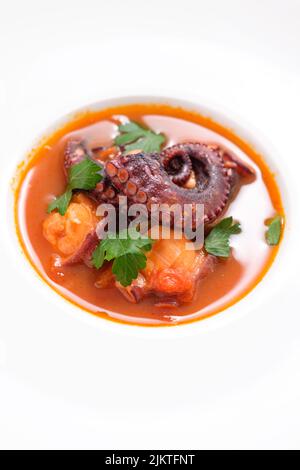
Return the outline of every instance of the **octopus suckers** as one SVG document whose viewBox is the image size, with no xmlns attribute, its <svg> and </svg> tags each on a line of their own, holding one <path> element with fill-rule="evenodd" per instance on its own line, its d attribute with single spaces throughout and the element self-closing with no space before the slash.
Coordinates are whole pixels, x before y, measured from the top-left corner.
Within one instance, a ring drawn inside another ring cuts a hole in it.
<svg viewBox="0 0 300 470">
<path fill-rule="evenodd" d="M 112 163 L 110 162 L 106 164 L 106 171 L 108 175 L 108 176 L 113 177 L 117 175 L 118 171 L 117 167 Z"/>
<path fill-rule="evenodd" d="M 136 184 L 131 181 L 128 181 L 126 187 L 126 194 L 132 196 L 136 194 L 138 189 Z"/>
<path fill-rule="evenodd" d="M 125 183 L 128 180 L 129 176 L 128 171 L 126 169 L 122 168 L 118 170 L 118 177 L 121 183 Z"/>
</svg>

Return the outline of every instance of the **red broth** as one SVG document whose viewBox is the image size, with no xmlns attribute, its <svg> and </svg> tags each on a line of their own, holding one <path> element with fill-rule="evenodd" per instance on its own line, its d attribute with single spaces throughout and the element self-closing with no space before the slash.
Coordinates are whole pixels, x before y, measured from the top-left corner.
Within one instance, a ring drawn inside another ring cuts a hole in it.
<svg viewBox="0 0 300 470">
<path fill-rule="evenodd" d="M 168 325 L 188 322 L 215 314 L 240 300 L 260 281 L 270 267 L 279 247 L 267 246 L 265 239 L 265 221 L 277 213 L 284 214 L 279 190 L 274 177 L 261 156 L 232 132 L 207 118 L 195 113 L 166 105 L 146 104 L 136 104 L 116 107 L 95 112 L 87 112 L 78 116 L 50 135 L 44 138 L 42 143 L 32 151 L 27 160 L 20 166 L 17 181 L 15 213 L 17 232 L 24 251 L 30 262 L 43 279 L 62 296 L 76 305 L 93 314 L 110 319 L 143 325 Z M 199 282 L 194 301 L 178 307 L 168 308 L 156 307 L 154 299 L 150 297 L 137 304 L 130 304 L 115 287 L 104 289 L 95 288 L 98 271 L 79 264 L 71 267 L 65 267 L 58 272 L 53 270 L 52 265 L 53 248 L 43 236 L 42 227 L 48 205 L 53 196 L 63 193 L 66 184 L 63 168 L 63 149 L 67 138 L 79 136 L 87 139 L 94 145 L 111 145 L 114 137 L 117 133 L 117 121 L 123 116 L 143 124 L 155 131 L 164 133 L 167 138 L 166 146 L 185 141 L 201 141 L 220 144 L 255 168 L 258 177 L 253 183 L 243 186 L 234 201 L 230 204 L 226 214 L 240 221 L 243 230 L 241 234 L 232 238 L 232 255 L 227 259 L 218 261 L 215 271 Z"/>
</svg>

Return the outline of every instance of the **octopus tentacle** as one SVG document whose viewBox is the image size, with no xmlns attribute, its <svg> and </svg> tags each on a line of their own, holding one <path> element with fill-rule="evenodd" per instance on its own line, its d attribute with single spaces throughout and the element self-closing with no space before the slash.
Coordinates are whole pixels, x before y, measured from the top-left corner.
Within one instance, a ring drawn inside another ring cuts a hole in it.
<svg viewBox="0 0 300 470">
<path fill-rule="evenodd" d="M 118 205 L 120 195 L 127 195 L 129 204 L 137 203 L 146 204 L 149 209 L 152 203 L 169 204 L 191 205 L 193 211 L 192 222 L 194 227 L 196 223 L 195 216 L 197 204 L 204 204 L 204 223 L 209 224 L 215 221 L 225 209 L 229 200 L 238 189 L 241 178 L 252 179 L 255 175 L 255 171 L 246 164 L 216 145 L 208 145 L 197 142 L 178 144 L 170 147 L 159 153 L 148 154 L 138 151 L 127 153 L 118 152 L 105 163 L 105 177 L 89 195 L 98 202 L 107 202 Z M 72 165 L 79 163 L 86 155 L 97 160 L 84 141 L 80 139 L 73 139 L 66 143 L 64 164 L 66 172 Z"/>
<path fill-rule="evenodd" d="M 98 162 L 100 161 L 95 158 L 94 153 L 101 147 L 94 148 L 91 152 L 88 148 L 86 142 L 82 139 L 78 138 L 69 140 L 66 144 L 64 152 L 64 166 L 66 174 L 71 167 L 81 162 L 87 156 L 92 159 Z M 96 189 L 89 191 L 89 195 L 95 200 L 99 202 L 104 202 L 111 203 L 116 205 L 118 201 L 118 191 L 112 184 L 110 176 L 107 170 L 107 174 L 101 182 L 97 184 Z"/>
<path fill-rule="evenodd" d="M 204 223 L 211 223 L 219 216 L 225 207 L 230 193 L 230 181 L 222 159 L 218 150 L 211 149 L 207 145 L 199 143 L 180 144 L 170 148 L 169 153 L 164 152 L 162 157 L 158 154 L 139 153 L 135 155 L 128 155 L 120 154 L 106 165 L 106 171 L 111 176 L 113 185 L 121 192 L 127 195 L 131 203 L 162 203 L 173 204 L 178 203 L 182 205 L 190 204 L 195 208 L 196 204 L 204 204 Z M 196 187 L 192 190 L 177 185 L 167 171 L 165 165 L 179 150 L 181 155 L 186 154 L 191 161 L 196 177 Z M 125 184 L 120 177 L 120 170 L 126 170 L 129 176 Z M 132 196 L 128 190 L 128 184 L 139 189 Z"/>
<path fill-rule="evenodd" d="M 64 152 L 64 167 L 66 171 L 74 165 L 80 163 L 88 154 L 90 157 L 90 153 L 84 140 L 82 139 L 70 139 L 66 144 Z"/>
<path fill-rule="evenodd" d="M 254 181 L 256 177 L 256 173 L 255 169 L 235 155 L 228 152 L 226 149 L 218 148 L 224 162 L 224 166 L 227 172 L 229 178 L 230 186 L 230 199 L 234 198 L 236 194 L 239 190 L 241 184 L 248 184 Z"/>
<path fill-rule="evenodd" d="M 110 179 L 106 176 L 105 176 L 103 180 L 99 183 L 97 185 L 95 189 L 90 191 L 89 190 L 89 195 L 96 201 L 100 203 L 110 203 L 114 205 L 118 205 L 118 200 L 119 192 L 117 188 L 113 185 Z"/>
<path fill-rule="evenodd" d="M 160 155 L 162 162 L 164 166 L 171 178 L 174 183 L 178 185 L 184 185 L 188 180 L 191 175 L 192 169 L 192 162 L 190 156 L 186 151 L 184 145 L 178 144 L 180 145 L 175 145 L 164 150 Z"/>
</svg>

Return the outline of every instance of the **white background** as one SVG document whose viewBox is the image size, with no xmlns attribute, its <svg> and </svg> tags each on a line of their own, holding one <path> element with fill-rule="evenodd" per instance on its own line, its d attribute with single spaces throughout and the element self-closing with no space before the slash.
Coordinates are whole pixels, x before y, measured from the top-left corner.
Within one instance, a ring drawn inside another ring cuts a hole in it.
<svg viewBox="0 0 300 470">
<path fill-rule="evenodd" d="M 300 352 L 298 222 L 299 181 L 300 39 L 300 2 L 296 0 L 181 0 L 123 1 L 33 0 L 5 2 L 1 0 L 0 19 L 0 155 L 1 211 L 0 238 L 0 448 L 214 448 L 300 448 Z M 90 322 L 85 313 L 70 308 L 37 279 L 25 263 L 11 231 L 11 207 L 9 197 L 9 181 L 14 167 L 37 136 L 60 116 L 80 106 L 106 98 L 135 94 L 147 94 L 202 98 L 240 118 L 242 125 L 257 129 L 274 148 L 273 162 L 287 191 L 285 199 L 288 219 L 285 247 L 281 258 L 273 268 L 273 276 L 261 285 L 259 302 L 253 294 L 223 316 L 230 320 L 192 328 L 180 327 L 167 331 L 115 326 L 104 321 Z"/>
</svg>

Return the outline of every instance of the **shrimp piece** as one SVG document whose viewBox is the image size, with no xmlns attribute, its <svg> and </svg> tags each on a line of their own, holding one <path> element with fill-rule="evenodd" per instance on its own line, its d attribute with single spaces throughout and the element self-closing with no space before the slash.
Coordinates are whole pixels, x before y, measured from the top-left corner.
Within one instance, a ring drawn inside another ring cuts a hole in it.
<svg viewBox="0 0 300 470">
<path fill-rule="evenodd" d="M 145 272 L 145 276 L 148 282 L 149 289 L 156 295 L 160 297 L 172 297 L 183 298 L 192 300 L 194 294 L 198 272 L 197 271 L 198 262 L 200 261 L 199 254 L 194 250 L 187 250 L 185 245 L 187 240 L 182 237 L 180 240 L 174 239 L 174 233 L 170 240 L 160 240 L 155 243 L 152 250 L 148 256 L 148 260 Z"/>
<path fill-rule="evenodd" d="M 96 204 L 83 194 L 78 193 L 73 197 L 65 215 L 61 216 L 58 212 L 54 212 L 48 215 L 43 224 L 43 235 L 53 247 L 64 259 L 64 263 L 72 264 L 83 259 L 87 252 L 90 251 L 91 245 L 96 245 L 98 241 L 95 231 L 99 219 L 96 215 Z"/>
<path fill-rule="evenodd" d="M 51 245 L 56 246 L 57 242 L 58 239 L 64 235 L 65 227 L 65 222 L 64 217 L 63 217 L 57 212 L 52 212 L 45 220 L 43 223 L 43 234 L 44 236 L 48 241 Z"/>
<path fill-rule="evenodd" d="M 175 239 L 173 231 L 169 240 L 161 239 L 154 244 L 152 249 L 147 255 L 147 263 L 146 267 L 132 283 L 129 287 L 124 288 L 117 283 L 116 285 L 125 297 L 130 301 L 136 303 L 143 299 L 146 295 L 154 295 L 160 300 L 158 305 L 166 306 L 168 305 L 172 306 L 192 301 L 194 296 L 198 280 L 204 277 L 213 270 L 215 262 L 215 257 L 205 254 L 203 250 L 191 250 L 187 249 L 186 244 L 187 240 L 185 238 Z"/>
</svg>

